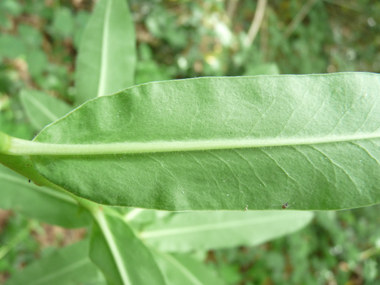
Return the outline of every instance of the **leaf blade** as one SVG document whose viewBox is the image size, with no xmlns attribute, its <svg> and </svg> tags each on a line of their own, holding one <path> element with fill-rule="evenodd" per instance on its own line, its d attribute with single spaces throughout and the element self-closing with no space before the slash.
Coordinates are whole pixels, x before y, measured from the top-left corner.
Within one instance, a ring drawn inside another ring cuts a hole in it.
<svg viewBox="0 0 380 285">
<path fill-rule="evenodd" d="M 243 210 L 248 204 L 250 209 L 280 209 L 282 204 L 286 202 L 292 205 L 292 209 L 323 210 L 356 207 L 379 203 L 378 188 L 380 155 L 377 148 L 380 122 L 377 91 L 380 87 L 379 75 L 360 73 L 345 73 L 341 74 L 298 76 L 265 76 L 234 78 L 205 78 L 151 83 L 127 89 L 117 94 L 90 101 L 44 130 L 34 141 L 55 145 L 64 144 L 107 144 L 162 143 L 166 145 L 177 142 L 189 142 L 193 143 L 251 139 L 256 141 L 265 140 L 272 141 L 267 147 L 232 149 L 221 149 L 158 153 L 156 149 L 150 149 L 151 153 L 75 156 L 34 156 L 34 161 L 41 172 L 55 183 L 65 186 L 75 194 L 105 204 L 169 210 L 214 210 L 218 209 Z M 290 140 L 303 140 L 309 144 L 301 145 L 289 145 Z M 288 145 L 273 146 L 279 141 Z M 71 129 L 77 130 L 74 135 L 68 134 Z M 93 191 L 100 184 L 102 191 Z M 96 170 L 106 168 L 103 174 Z M 82 179 L 80 187 L 75 182 Z M 313 144 L 319 141 L 330 143 Z M 103 182 L 112 180 L 112 185 Z M 69 175 L 76 179 L 66 179 Z"/>
<path fill-rule="evenodd" d="M 144 228 L 140 234 L 141 238 L 156 248 L 162 251 L 177 252 L 185 252 L 197 249 L 207 250 L 233 247 L 238 246 L 255 246 L 268 241 L 291 233 L 300 229 L 309 223 L 314 216 L 312 212 L 290 211 L 257 211 L 237 212 L 219 211 L 212 212 L 176 213 L 169 219 L 161 220 Z"/>
<path fill-rule="evenodd" d="M 88 240 L 86 241 L 82 241 L 59 250 L 44 258 L 33 263 L 22 270 L 16 275 L 9 280 L 6 284 L 29 284 L 33 285 L 54 284 L 74 284 L 91 282 L 91 284 L 106 284 L 104 278 L 99 270 L 91 261 L 88 256 Z"/>
</svg>

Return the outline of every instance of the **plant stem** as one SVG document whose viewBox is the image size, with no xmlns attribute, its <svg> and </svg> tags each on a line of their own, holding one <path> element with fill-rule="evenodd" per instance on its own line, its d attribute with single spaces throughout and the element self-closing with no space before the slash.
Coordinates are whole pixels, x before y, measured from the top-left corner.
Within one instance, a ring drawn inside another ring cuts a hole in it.
<svg viewBox="0 0 380 285">
<path fill-rule="evenodd" d="M 319 0 L 309 0 L 309 1 L 305 3 L 297 15 L 293 18 L 292 22 L 288 25 L 285 31 L 285 38 L 288 38 L 295 30 L 298 26 L 304 19 L 310 11 L 312 8 Z"/>
<path fill-rule="evenodd" d="M 264 17 L 266 5 L 267 0 L 258 0 L 258 2 L 254 17 L 251 25 L 249 29 L 247 37 L 246 42 L 247 47 L 251 46 L 260 28 L 262 21 Z"/>
<path fill-rule="evenodd" d="M 343 1 L 328 0 L 324 0 L 324 2 L 325 2 L 338 6 L 342 8 L 349 9 L 356 12 L 363 12 L 360 8 L 350 5 L 345 4 L 345 2 Z"/>
<path fill-rule="evenodd" d="M 230 0 L 228 3 L 228 4 L 226 11 L 227 15 L 231 20 L 236 10 L 238 2 L 240 1 L 238 0 Z"/>
<path fill-rule="evenodd" d="M 54 184 L 41 175 L 34 166 L 33 162 L 29 156 L 15 155 L 6 155 L 0 153 L 0 163 L 9 168 L 22 175 L 28 179 L 32 180 L 36 185 L 41 186 L 47 186 L 49 191 L 57 191 L 64 194 L 69 196 L 77 202 L 78 204 L 91 211 L 94 207 L 98 207 L 98 204 L 82 198 L 78 197 L 75 195 Z M 14 138 L 0 132 L 0 151 L 5 149 L 7 153 L 11 148 L 11 143 Z M 34 142 L 26 141 L 28 144 Z"/>
<path fill-rule="evenodd" d="M 375 255 L 379 255 L 380 253 L 380 248 L 378 247 L 374 247 L 370 248 L 360 253 L 360 260 L 365 260 Z"/>
</svg>

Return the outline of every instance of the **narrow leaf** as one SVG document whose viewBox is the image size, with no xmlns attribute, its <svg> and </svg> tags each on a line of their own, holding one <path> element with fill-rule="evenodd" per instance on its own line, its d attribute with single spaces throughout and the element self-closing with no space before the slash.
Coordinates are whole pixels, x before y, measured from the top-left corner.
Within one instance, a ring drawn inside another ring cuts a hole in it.
<svg viewBox="0 0 380 285">
<path fill-rule="evenodd" d="M 106 283 L 102 274 L 99 270 L 91 261 L 88 256 L 88 249 L 89 251 L 88 241 L 86 240 L 58 250 L 45 258 L 38 260 L 18 273 L 5 284 L 9 285 L 16 284 L 41 285 L 48 285 L 53 284 L 57 285 L 76 284 L 91 284 L 96 285 L 106 284 Z"/>
<path fill-rule="evenodd" d="M 322 210 L 341 209 L 371 205 L 380 202 L 380 139 L 380 107 L 379 100 L 380 76 L 376 74 L 358 73 L 341 73 L 324 75 L 292 75 L 219 78 L 204 78 L 150 83 L 129 88 L 117 94 L 92 100 L 46 128 L 31 142 L 14 139 L 2 151 L 14 154 L 31 154 L 38 170 L 51 181 L 79 196 L 104 204 L 168 210 L 244 210 L 248 204 L 250 210 L 267 209 L 280 209 L 285 202 L 291 205 L 291 209 Z"/>
<path fill-rule="evenodd" d="M 69 196 L 47 187 L 38 186 L 32 182 L 28 183 L 28 179 L 5 167 L 0 164 L 0 208 L 5 209 L 11 209 L 30 217 L 38 219 L 47 223 L 57 225 L 68 228 L 73 228 L 84 227 L 92 222 L 91 217 L 87 211 L 79 207 L 76 201 Z"/>
<path fill-rule="evenodd" d="M 227 248 L 244 245 L 249 246 L 254 246 L 296 231 L 308 224 L 311 220 L 313 216 L 313 212 L 295 211 L 260 211 L 248 212 L 219 211 L 217 212 L 205 212 L 179 213 L 173 214 L 171 219 L 160 220 L 144 229 L 140 234 L 141 238 L 160 250 L 174 252 L 184 252 L 199 249 L 207 250 L 212 249 Z"/>
<path fill-rule="evenodd" d="M 133 232 L 125 222 L 117 216 L 106 214 L 100 210 L 93 215 L 97 222 L 94 226 L 91 239 L 90 256 L 96 265 L 102 270 L 106 277 L 109 284 L 165 284 L 161 273 L 150 251 Z"/>
<path fill-rule="evenodd" d="M 191 257 L 192 256 L 182 254 L 182 255 L 177 254 L 175 255 L 154 251 L 154 255 L 163 273 L 165 278 L 166 284 L 171 285 L 175 285 L 179 284 L 184 285 L 198 285 L 219 284 L 221 285 L 225 283 L 216 273 L 213 269 L 198 261 Z"/>
<path fill-rule="evenodd" d="M 64 102 L 45 93 L 39 91 L 33 90 L 23 90 L 20 94 L 20 98 L 22 105 L 25 110 L 29 120 L 35 128 L 39 131 L 47 125 L 58 119 L 72 110 L 72 107 Z"/>
<path fill-rule="evenodd" d="M 77 94 L 76 103 L 78 105 L 97 96 L 102 96 L 114 93 L 132 85 L 134 81 L 135 63 L 136 59 L 135 42 L 135 33 L 133 24 L 126 0 L 100 0 L 97 4 L 82 36 L 77 62 L 76 79 Z"/>
</svg>

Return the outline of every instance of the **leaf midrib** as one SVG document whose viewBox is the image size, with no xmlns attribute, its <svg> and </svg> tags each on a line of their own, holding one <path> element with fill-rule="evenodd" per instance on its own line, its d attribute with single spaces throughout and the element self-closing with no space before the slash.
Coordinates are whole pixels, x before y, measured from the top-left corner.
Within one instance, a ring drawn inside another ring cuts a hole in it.
<svg viewBox="0 0 380 285">
<path fill-rule="evenodd" d="M 103 96 L 108 94 L 105 94 L 106 84 L 106 78 L 108 62 L 108 42 L 109 34 L 108 36 L 109 24 L 110 12 L 111 8 L 112 0 L 108 0 L 107 3 L 105 16 L 102 34 L 101 51 L 101 59 L 100 74 L 99 79 L 98 92 L 97 97 Z"/>
<path fill-rule="evenodd" d="M 195 285 L 201 285 L 203 284 L 190 270 L 177 260 L 173 257 L 171 255 L 160 252 L 159 254 L 169 262 L 181 272 L 182 272 L 183 275 L 187 277 L 189 281 L 190 281 Z"/>
<path fill-rule="evenodd" d="M 253 138 L 249 139 L 235 139 L 180 141 L 163 141 L 141 142 L 105 143 L 81 144 L 56 144 L 22 140 L 15 138 L 11 138 L 11 146 L 7 153 L 18 155 L 95 155 L 118 154 L 146 153 L 167 152 L 192 151 L 230 149 L 268 147 L 293 146 L 296 145 L 310 145 L 364 140 L 379 139 L 380 133 L 373 133 L 367 134 L 355 133 L 351 135 L 333 135 L 320 137 L 304 138 L 280 138 L 258 139 Z"/>
<path fill-rule="evenodd" d="M 114 237 L 114 234 L 110 228 L 106 219 L 103 212 L 100 210 L 96 211 L 98 212 L 93 213 L 93 215 L 102 231 L 102 232 L 107 243 L 109 247 L 111 253 L 114 260 L 121 279 L 124 285 L 131 285 L 132 283 L 130 279 L 126 270 L 126 265 L 125 265 L 116 241 Z"/>
<path fill-rule="evenodd" d="M 55 116 L 52 112 L 32 96 L 25 96 L 26 99 L 31 103 L 38 109 L 47 117 L 52 121 L 55 121 L 59 119 L 59 117 Z"/>
</svg>

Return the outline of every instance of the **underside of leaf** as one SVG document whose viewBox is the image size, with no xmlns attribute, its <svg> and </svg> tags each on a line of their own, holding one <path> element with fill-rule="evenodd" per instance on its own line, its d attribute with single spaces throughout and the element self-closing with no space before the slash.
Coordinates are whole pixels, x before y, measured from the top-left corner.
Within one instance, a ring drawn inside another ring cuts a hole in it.
<svg viewBox="0 0 380 285">
<path fill-rule="evenodd" d="M 91 100 L 63 118 L 44 129 L 33 141 L 58 147 L 63 144 L 78 152 L 72 152 L 32 156 L 37 168 L 46 178 L 79 196 L 104 204 L 170 210 L 244 210 L 248 204 L 250 209 L 280 209 L 285 202 L 290 205 L 289 209 L 328 210 L 365 206 L 380 202 L 380 154 L 379 147 L 380 108 L 379 102 L 380 75 L 363 73 L 343 73 L 326 75 L 232 77 L 228 78 L 204 78 L 150 83 L 129 88 L 117 94 Z M 103 153 L 95 148 L 106 149 L 108 144 L 109 149 Z M 120 146 L 131 149 L 114 150 Z M 145 148 L 133 152 L 136 146 Z M 90 149 L 94 153 L 86 153 L 85 148 Z M 242 149 L 238 144 L 246 144 Z"/>
</svg>

